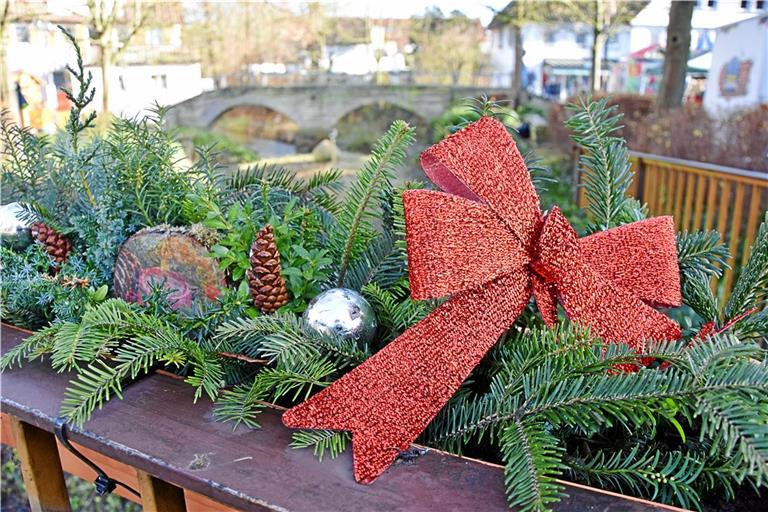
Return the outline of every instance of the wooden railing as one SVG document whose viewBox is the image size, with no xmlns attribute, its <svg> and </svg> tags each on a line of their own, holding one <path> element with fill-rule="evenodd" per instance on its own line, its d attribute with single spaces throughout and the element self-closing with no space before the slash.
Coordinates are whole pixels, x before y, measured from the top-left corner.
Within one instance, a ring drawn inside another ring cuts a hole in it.
<svg viewBox="0 0 768 512">
<path fill-rule="evenodd" d="M 729 266 L 715 291 L 722 300 L 728 297 L 738 274 L 749 257 L 749 250 L 756 237 L 759 224 L 768 207 L 768 172 L 759 172 L 636 152 L 630 152 L 632 168 L 635 175 L 629 194 L 647 204 L 651 215 L 673 215 L 678 231 L 695 231 L 701 229 L 716 229 L 730 250 Z M 580 189 L 579 202 L 582 207 L 586 205 L 585 193 Z"/>
<path fill-rule="evenodd" d="M 509 511 L 504 492 L 503 467 L 432 450 L 410 461 L 399 461 L 371 486 L 359 485 L 352 479 L 352 460 L 349 450 L 335 459 L 325 457 L 321 464 L 310 450 L 290 449 L 291 431 L 281 424 L 281 409 L 268 406 L 259 416 L 260 429 L 251 430 L 214 421 L 212 404 L 203 398 L 194 404 L 192 387 L 167 374 L 156 372 L 124 388 L 122 400 L 113 399 L 96 412 L 84 428 L 70 428 L 68 437 L 74 447 L 113 478 L 138 491 L 138 497 L 119 486 L 115 493 L 141 504 L 146 512 L 234 512 L 239 510 L 310 511 L 314 512 L 405 511 Z M 32 512 L 71 512 L 63 471 L 92 481 L 96 473 L 61 445 L 54 436 L 55 421 L 65 389 L 73 375 L 52 371 L 47 364 L 37 361 L 0 374 L 0 441 L 16 448 Z M 680 509 L 563 481 L 568 497 L 553 506 L 556 511 L 617 510 L 632 512 L 676 511 Z M 23 341 L 31 333 L 3 324 L 0 328 L 3 352 Z"/>
</svg>

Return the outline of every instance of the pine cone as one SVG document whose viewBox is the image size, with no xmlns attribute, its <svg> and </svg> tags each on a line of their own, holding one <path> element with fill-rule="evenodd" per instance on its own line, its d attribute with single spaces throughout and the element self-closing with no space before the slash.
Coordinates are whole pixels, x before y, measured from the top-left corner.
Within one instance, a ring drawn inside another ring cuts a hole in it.
<svg viewBox="0 0 768 512">
<path fill-rule="evenodd" d="M 41 222 L 36 222 L 31 225 L 31 233 L 33 237 L 43 245 L 50 256 L 59 264 L 64 262 L 68 259 L 73 247 L 70 241 L 65 237 L 49 226 Z"/>
<path fill-rule="evenodd" d="M 259 231 L 251 248 L 250 260 L 251 269 L 246 272 L 253 303 L 264 313 L 271 313 L 288 303 L 288 296 L 285 281 L 281 274 L 280 254 L 274 240 L 273 229 L 271 225 L 266 225 Z"/>
</svg>

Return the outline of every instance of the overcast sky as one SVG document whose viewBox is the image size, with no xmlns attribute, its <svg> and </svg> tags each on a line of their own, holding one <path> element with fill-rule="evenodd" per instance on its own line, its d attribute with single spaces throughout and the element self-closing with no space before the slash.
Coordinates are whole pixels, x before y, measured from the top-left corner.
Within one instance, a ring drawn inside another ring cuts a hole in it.
<svg viewBox="0 0 768 512">
<path fill-rule="evenodd" d="M 328 0 L 327 3 L 334 4 L 339 15 L 350 16 L 366 16 L 378 18 L 408 18 L 414 15 L 421 15 L 429 6 L 438 6 L 445 14 L 458 10 L 471 17 L 480 19 L 484 25 L 489 23 L 493 16 L 493 9 L 499 10 L 507 4 L 509 0 Z"/>
</svg>

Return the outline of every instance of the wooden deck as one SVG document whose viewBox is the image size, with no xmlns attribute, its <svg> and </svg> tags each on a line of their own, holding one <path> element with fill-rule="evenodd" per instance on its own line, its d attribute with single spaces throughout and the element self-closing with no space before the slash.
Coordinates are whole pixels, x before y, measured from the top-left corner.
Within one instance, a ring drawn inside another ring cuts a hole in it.
<svg viewBox="0 0 768 512">
<path fill-rule="evenodd" d="M 261 430 L 233 427 L 213 420 L 213 405 L 205 399 L 193 404 L 193 389 L 179 380 L 155 373 L 126 388 L 123 400 L 112 399 L 81 429 L 72 429 L 69 437 L 112 476 L 142 490 L 144 510 L 263 510 L 328 512 L 395 511 L 506 511 L 502 467 L 431 450 L 411 463 L 397 463 L 372 485 L 359 485 L 353 481 L 351 453 L 318 462 L 310 450 L 290 449 L 291 431 L 280 424 L 280 410 L 267 410 L 260 415 Z M 58 463 L 53 434 L 54 423 L 70 374 L 57 374 L 43 363 L 33 363 L 3 373 L 0 383 L 3 420 L 2 437 L 5 444 L 17 446 L 35 510 L 63 510 L 58 482 L 61 464 L 69 472 L 92 480 L 94 473 L 59 445 L 62 463 Z M 569 497 L 554 508 L 561 511 L 641 511 L 678 509 L 567 483 Z M 4 325 L 1 332 L 3 352 L 26 336 L 26 332 Z"/>
</svg>

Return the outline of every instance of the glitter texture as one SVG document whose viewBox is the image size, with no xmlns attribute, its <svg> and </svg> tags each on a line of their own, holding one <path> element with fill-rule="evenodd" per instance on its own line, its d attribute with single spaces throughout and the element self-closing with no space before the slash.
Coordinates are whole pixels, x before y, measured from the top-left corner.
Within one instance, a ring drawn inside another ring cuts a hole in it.
<svg viewBox="0 0 768 512">
<path fill-rule="evenodd" d="M 288 427 L 345 430 L 353 432 L 354 476 L 358 482 L 369 483 L 379 476 L 420 434 L 506 329 L 511 325 L 533 295 L 545 322 L 556 323 L 558 302 L 571 320 L 590 326 L 592 332 L 611 342 L 627 342 L 640 353 L 647 339 L 679 339 L 680 327 L 651 306 L 678 306 L 681 301 L 674 228 L 671 217 L 647 219 L 580 239 L 557 207 L 544 216 L 524 161 L 503 124 L 487 116 L 425 151 L 420 160 L 426 175 L 445 192 L 415 190 L 404 192 L 411 292 L 414 299 L 452 297 L 368 360 L 313 397 L 283 414 L 283 421 Z"/>
</svg>

